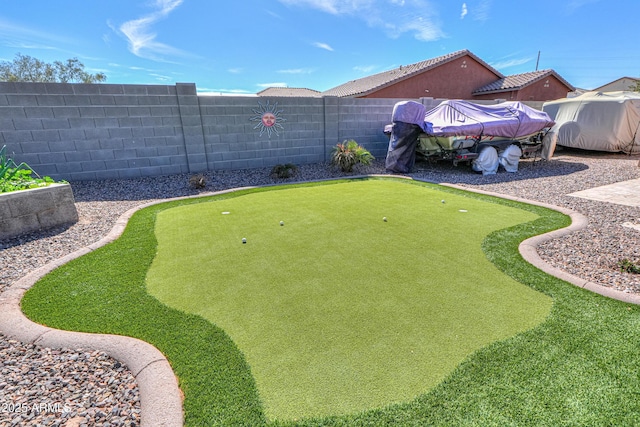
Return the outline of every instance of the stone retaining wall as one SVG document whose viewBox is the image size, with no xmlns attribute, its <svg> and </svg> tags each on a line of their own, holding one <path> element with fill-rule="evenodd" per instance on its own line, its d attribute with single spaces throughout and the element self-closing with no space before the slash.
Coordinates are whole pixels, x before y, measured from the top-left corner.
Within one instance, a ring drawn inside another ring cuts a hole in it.
<svg viewBox="0 0 640 427">
<path fill-rule="evenodd" d="M 76 208 L 72 190 L 70 184 L 51 184 L 45 187 L 17 191 L 0 194 L 0 239 L 6 239 L 30 232 L 54 227 L 60 225 L 75 223 L 78 219 L 78 214 Z"/>
</svg>

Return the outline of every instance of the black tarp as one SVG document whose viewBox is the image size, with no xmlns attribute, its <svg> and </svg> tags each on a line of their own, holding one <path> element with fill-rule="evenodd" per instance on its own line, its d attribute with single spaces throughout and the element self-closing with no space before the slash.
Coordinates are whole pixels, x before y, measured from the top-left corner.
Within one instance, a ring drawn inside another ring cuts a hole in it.
<svg viewBox="0 0 640 427">
<path fill-rule="evenodd" d="M 402 101 L 395 104 L 392 114 L 392 123 L 391 132 L 387 155 L 385 163 L 386 170 L 390 172 L 407 173 L 411 170 L 415 162 L 416 154 L 416 149 L 420 133 L 430 131 L 430 124 L 426 123 L 424 119 L 426 110 L 423 104 L 413 101 Z"/>
<path fill-rule="evenodd" d="M 392 126 L 385 166 L 386 170 L 390 172 L 403 173 L 408 173 L 414 167 L 416 156 L 416 149 L 418 141 L 418 136 L 424 131 L 421 127 L 415 124 L 396 121 Z"/>
</svg>

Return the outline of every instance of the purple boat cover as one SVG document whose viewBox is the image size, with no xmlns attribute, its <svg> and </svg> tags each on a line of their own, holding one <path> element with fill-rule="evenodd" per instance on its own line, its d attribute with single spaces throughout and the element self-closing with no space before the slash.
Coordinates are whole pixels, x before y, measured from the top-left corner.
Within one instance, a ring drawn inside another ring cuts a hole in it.
<svg viewBox="0 0 640 427">
<path fill-rule="evenodd" d="M 418 125 L 426 133 L 432 133 L 431 125 L 425 119 L 426 108 L 423 104 L 413 101 L 402 101 L 395 104 L 392 113 L 392 122 L 401 122 Z"/>
<path fill-rule="evenodd" d="M 543 129 L 553 127 L 554 121 L 545 113 L 527 106 L 519 102 L 506 102 L 490 105 L 482 105 L 460 100 L 447 100 L 425 113 L 424 121 L 431 124 L 433 129 L 432 134 L 439 137 L 458 136 L 478 136 L 482 135 L 512 138 L 518 138 L 537 133 Z"/>
</svg>

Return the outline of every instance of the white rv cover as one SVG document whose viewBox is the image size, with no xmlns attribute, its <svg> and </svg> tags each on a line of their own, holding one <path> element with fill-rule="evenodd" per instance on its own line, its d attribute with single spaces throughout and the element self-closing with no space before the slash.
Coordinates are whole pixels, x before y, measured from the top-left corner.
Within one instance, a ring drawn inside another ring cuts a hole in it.
<svg viewBox="0 0 640 427">
<path fill-rule="evenodd" d="M 640 152 L 640 93 L 620 91 L 616 92 L 589 92 L 577 97 L 551 101 L 543 103 L 543 109 L 556 123 L 550 131 L 557 145 L 575 148 L 600 151 L 634 153 Z"/>
</svg>

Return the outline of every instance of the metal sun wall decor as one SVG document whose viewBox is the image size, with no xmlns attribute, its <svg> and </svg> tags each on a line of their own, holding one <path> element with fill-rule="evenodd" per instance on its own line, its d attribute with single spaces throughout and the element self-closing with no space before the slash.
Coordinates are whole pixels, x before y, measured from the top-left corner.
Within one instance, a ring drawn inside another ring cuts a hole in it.
<svg viewBox="0 0 640 427">
<path fill-rule="evenodd" d="M 275 104 L 270 104 L 268 100 L 264 105 L 258 101 L 258 105 L 259 107 L 252 110 L 256 114 L 249 119 L 258 123 L 252 129 L 260 129 L 260 137 L 266 132 L 269 138 L 270 138 L 273 132 L 276 136 L 280 136 L 278 130 L 285 130 L 281 124 L 281 123 L 287 120 L 279 116 L 283 111 L 278 109 L 277 101 Z"/>
</svg>

